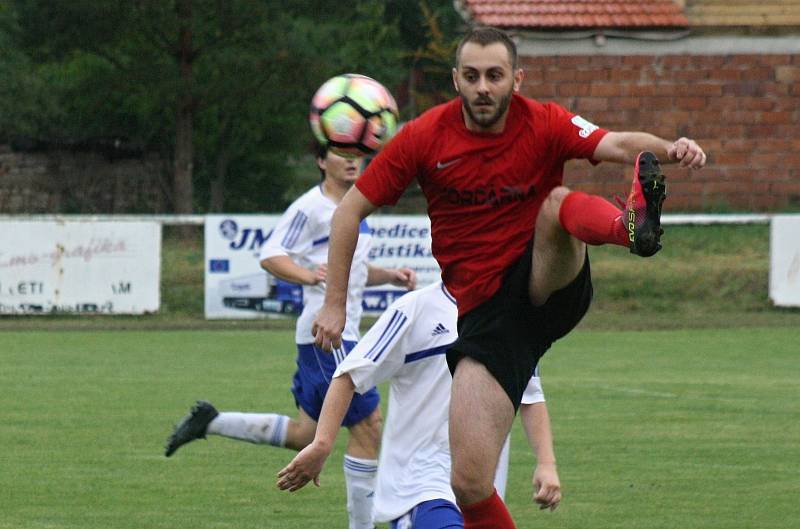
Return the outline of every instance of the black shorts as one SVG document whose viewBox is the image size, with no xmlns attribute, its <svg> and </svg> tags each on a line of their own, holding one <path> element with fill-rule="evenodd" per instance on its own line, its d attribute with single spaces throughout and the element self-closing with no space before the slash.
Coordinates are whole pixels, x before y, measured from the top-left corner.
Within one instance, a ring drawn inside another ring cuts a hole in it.
<svg viewBox="0 0 800 529">
<path fill-rule="evenodd" d="M 532 242 L 524 254 L 508 270 L 498 291 L 488 300 L 458 319 L 458 339 L 447 352 L 447 361 L 452 374 L 457 364 L 465 355 L 485 365 L 506 392 L 517 410 L 524 392 L 538 362 L 554 341 L 564 336 L 576 326 L 588 310 L 593 293 L 589 261 L 587 253 L 582 270 L 569 285 L 553 293 L 544 305 L 537 307 L 531 304 L 528 294 L 529 277 L 531 272 Z"/>
</svg>

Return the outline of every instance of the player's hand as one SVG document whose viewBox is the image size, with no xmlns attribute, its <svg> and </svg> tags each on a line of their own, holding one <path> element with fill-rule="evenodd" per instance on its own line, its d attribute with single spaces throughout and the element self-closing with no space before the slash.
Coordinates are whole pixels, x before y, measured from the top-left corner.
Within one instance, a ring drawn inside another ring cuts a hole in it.
<svg viewBox="0 0 800 529">
<path fill-rule="evenodd" d="M 277 485 L 279 489 L 294 492 L 306 485 L 309 481 L 313 481 L 316 486 L 319 486 L 319 475 L 330 452 L 313 442 L 297 454 L 291 462 L 278 473 L 278 478 Z"/>
<path fill-rule="evenodd" d="M 327 277 L 327 264 L 323 263 L 318 266 L 312 270 L 313 276 L 313 280 L 312 285 L 314 285 L 325 282 Z"/>
<path fill-rule="evenodd" d="M 554 511 L 558 506 L 561 500 L 561 487 L 555 463 L 546 463 L 537 465 L 533 477 L 533 485 L 534 493 L 533 500 L 539 505 L 541 510 L 548 509 Z"/>
<path fill-rule="evenodd" d="M 415 289 L 417 280 L 415 270 L 408 268 L 391 269 L 390 272 L 394 275 L 390 283 L 395 286 L 403 287 L 410 291 Z"/>
<path fill-rule="evenodd" d="M 667 152 L 668 156 L 671 161 L 679 162 L 681 167 L 688 167 L 694 169 L 704 168 L 707 158 L 706 154 L 694 140 L 683 137 L 675 141 L 670 147 Z"/>
<path fill-rule="evenodd" d="M 314 320 L 312 327 L 312 332 L 317 346 L 328 352 L 342 347 L 342 334 L 345 324 L 345 308 L 330 307 L 325 303 Z"/>
</svg>

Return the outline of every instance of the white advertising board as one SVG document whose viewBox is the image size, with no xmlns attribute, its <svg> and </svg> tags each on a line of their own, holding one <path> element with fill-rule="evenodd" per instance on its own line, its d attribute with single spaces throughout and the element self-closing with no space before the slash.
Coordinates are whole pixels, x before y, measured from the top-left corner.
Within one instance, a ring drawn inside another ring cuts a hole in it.
<svg viewBox="0 0 800 529">
<path fill-rule="evenodd" d="M 780 306 L 800 306 L 800 215 L 774 215 L 771 221 L 769 295 L 774 304 Z"/>
<path fill-rule="evenodd" d="M 154 222 L 34 221 L 1 221 L 0 226 L 0 314 L 88 313 L 93 314 L 139 314 L 158 311 L 160 303 L 161 224 Z"/>
<path fill-rule="evenodd" d="M 205 224 L 205 316 L 209 319 L 245 319 L 299 313 L 302 306 L 302 287 L 278 280 L 262 270 L 258 262 L 260 249 L 279 219 L 279 215 L 208 215 Z M 412 268 L 418 273 L 418 286 L 424 286 L 439 279 L 440 270 L 430 251 L 430 224 L 427 216 L 376 216 L 366 219 L 373 235 L 370 259 L 375 266 Z M 367 288 L 364 295 L 364 312 L 376 314 L 382 311 L 405 291 L 391 286 Z"/>
</svg>

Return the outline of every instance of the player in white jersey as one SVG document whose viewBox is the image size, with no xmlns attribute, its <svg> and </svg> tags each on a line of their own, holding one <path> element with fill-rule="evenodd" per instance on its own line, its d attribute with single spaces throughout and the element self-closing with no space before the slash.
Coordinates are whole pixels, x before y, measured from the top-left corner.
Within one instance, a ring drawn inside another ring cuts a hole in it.
<svg viewBox="0 0 800 529">
<path fill-rule="evenodd" d="M 302 451 L 279 474 L 278 487 L 294 492 L 312 479 L 316 484 L 323 465 L 332 448 L 340 421 L 354 392 L 363 393 L 384 380 L 390 380 L 388 415 L 384 429 L 375 496 L 375 522 L 390 522 L 393 529 L 436 529 L 464 527 L 450 483 L 450 453 L 448 439 L 448 414 L 451 380 L 444 353 L 455 340 L 457 314 L 455 301 L 440 282 L 402 296 L 390 306 L 336 370 L 325 401 L 314 441 Z M 537 371 L 531 379 L 524 394 L 520 412 L 525 429 L 538 461 L 533 480 L 535 499 L 543 508 L 555 509 L 560 500 L 560 485 L 556 469 L 549 419 Z M 507 457 L 498 469 L 495 482 L 498 489 L 504 489 L 507 472 Z"/>
<path fill-rule="evenodd" d="M 200 401 L 178 425 L 168 441 L 166 455 L 170 456 L 183 444 L 211 434 L 252 442 L 301 450 L 313 440 L 325 395 L 336 368 L 358 341 L 364 286 L 387 283 L 413 289 L 417 280 L 414 271 L 406 268 L 394 270 L 371 266 L 367 263 L 371 235 L 366 222 L 362 222 L 351 273 L 347 304 L 347 315 L 342 348 L 330 354 L 315 346 L 310 327 L 324 299 L 328 242 L 333 213 L 338 203 L 361 173 L 362 159 L 346 159 L 321 147 L 317 158 L 323 181 L 294 201 L 281 218 L 260 252 L 260 265 L 280 279 L 303 285 L 303 310 L 296 324 L 297 366 L 291 389 L 298 409 L 297 418 L 271 413 L 218 412 L 209 402 Z M 378 391 L 373 386 L 354 399 L 338 424 L 348 428 L 350 433 L 344 463 L 351 529 L 372 529 L 372 501 L 380 438 L 381 422 Z"/>
</svg>

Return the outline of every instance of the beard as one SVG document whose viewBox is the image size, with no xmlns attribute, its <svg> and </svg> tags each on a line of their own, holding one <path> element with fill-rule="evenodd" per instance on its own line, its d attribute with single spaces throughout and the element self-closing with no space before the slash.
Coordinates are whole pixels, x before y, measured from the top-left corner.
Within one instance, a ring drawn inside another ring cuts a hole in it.
<svg viewBox="0 0 800 529">
<path fill-rule="evenodd" d="M 501 96 L 497 103 L 495 112 L 490 114 L 481 113 L 477 113 L 473 107 L 473 105 L 483 104 L 487 103 L 492 105 L 493 101 L 488 97 L 478 97 L 471 103 L 464 94 L 459 91 L 459 94 L 462 100 L 462 104 L 471 120 L 482 129 L 489 129 L 498 122 L 505 113 L 509 107 L 513 92 L 513 87 L 508 93 Z"/>
</svg>

